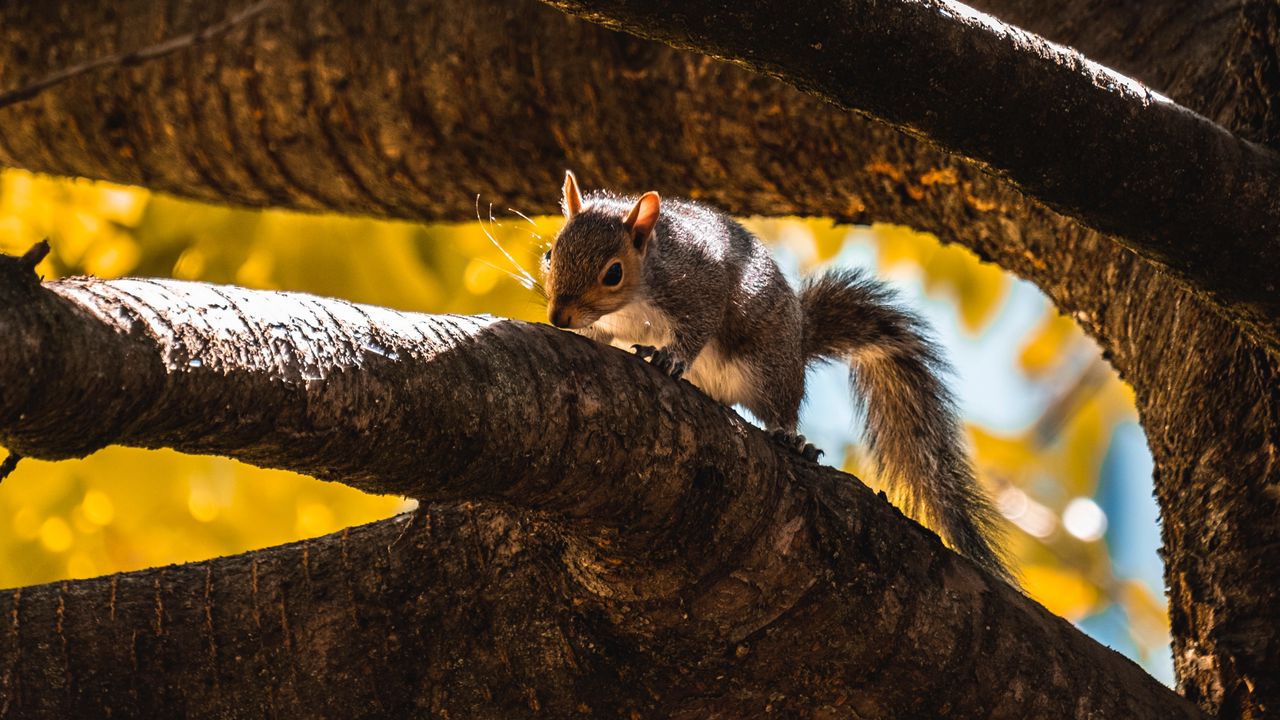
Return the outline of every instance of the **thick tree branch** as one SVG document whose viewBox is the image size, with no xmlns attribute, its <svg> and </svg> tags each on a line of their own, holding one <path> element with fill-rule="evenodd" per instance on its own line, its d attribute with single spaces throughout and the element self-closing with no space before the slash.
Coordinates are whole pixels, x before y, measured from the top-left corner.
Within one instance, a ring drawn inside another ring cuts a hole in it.
<svg viewBox="0 0 1280 720">
<path fill-rule="evenodd" d="M 515 582 L 558 588 L 536 600 L 572 657 L 569 678 L 607 684 L 587 696 L 618 711 L 759 713 L 775 696 L 804 712 L 847 704 L 862 715 L 1053 716 L 1082 711 L 1102 717 L 1200 717 L 1197 710 L 1121 658 L 955 555 L 863 486 L 838 473 L 782 452 L 732 412 L 625 354 L 549 328 L 483 318 L 419 316 L 305 296 L 167 281 L 74 279 L 39 285 L 18 259 L 0 263 L 0 331 L 14 343 L 0 358 L 0 440 L 30 457 L 68 457 L 112 443 L 216 453 L 424 499 L 500 501 L 515 509 L 480 511 L 495 564 Z M 450 589 L 418 570 L 456 562 L 430 548 L 431 526 L 398 520 L 362 531 L 384 539 L 349 545 L 344 536 L 198 565 L 15 591 L 12 630 L 0 643 L 13 712 L 75 713 L 119 703 L 121 710 L 217 715 L 241 700 L 263 698 L 289 714 L 317 711 L 334 693 L 307 695 L 303 675 L 284 679 L 286 656 L 335 676 L 370 661 L 336 638 L 344 611 L 371 637 L 391 636 L 393 645 L 367 648 L 375 662 L 398 668 L 398 678 L 336 690 L 395 698 L 398 707 L 443 693 L 456 714 L 484 715 L 512 701 L 508 691 L 476 705 L 476 677 L 423 683 L 441 669 L 417 661 L 420 639 L 448 621 L 429 614 L 442 600 L 484 591 L 467 583 Z M 209 704 L 183 705 L 161 691 L 124 699 L 112 677 L 190 653 L 208 657 L 199 673 L 220 683 Z M 537 702 L 568 709 L 581 699 L 560 675 L 538 678 L 517 662 L 484 682 L 533 688 Z M 528 636 L 518 615 L 476 628 L 498 657 L 526 657 L 549 639 Z M 216 619 L 242 615 L 257 624 L 259 646 L 229 651 Z M 389 605 L 350 588 L 346 601 L 326 604 L 318 598 L 375 579 L 392 590 Z M 638 669 L 662 683 L 636 688 L 628 675 Z M 456 526 L 458 508 L 425 513 Z M 38 678 L 62 677 L 45 692 Z"/>
<path fill-rule="evenodd" d="M 144 48 L 98 58 L 70 67 L 60 69 L 47 76 L 25 86 L 0 92 L 0 107 L 31 99 L 43 91 L 71 79 L 109 68 L 126 67 L 157 59 L 219 36 L 252 19 L 275 5 L 275 0 L 263 0 L 237 13 L 223 21 L 195 32 L 187 33 Z"/>
</svg>

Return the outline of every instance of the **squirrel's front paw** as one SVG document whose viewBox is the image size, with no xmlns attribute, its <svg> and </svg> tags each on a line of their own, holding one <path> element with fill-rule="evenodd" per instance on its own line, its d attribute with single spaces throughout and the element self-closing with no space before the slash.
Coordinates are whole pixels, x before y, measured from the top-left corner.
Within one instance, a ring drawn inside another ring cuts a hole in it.
<svg viewBox="0 0 1280 720">
<path fill-rule="evenodd" d="M 807 442 L 804 436 L 800 434 L 779 429 L 772 432 L 772 436 L 775 441 L 800 455 L 806 460 L 816 462 L 823 453 L 812 444 Z"/>
<path fill-rule="evenodd" d="M 642 359 L 648 360 L 649 363 L 675 379 L 680 379 L 687 368 L 687 364 L 668 349 L 661 349 L 651 346 L 635 344 L 633 348 L 635 354 Z"/>
</svg>

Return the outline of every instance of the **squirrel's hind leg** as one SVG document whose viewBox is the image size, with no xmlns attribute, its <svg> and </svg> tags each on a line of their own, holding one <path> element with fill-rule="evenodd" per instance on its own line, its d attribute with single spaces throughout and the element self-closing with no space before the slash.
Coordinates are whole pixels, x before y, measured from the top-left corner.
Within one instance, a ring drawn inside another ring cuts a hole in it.
<svg viewBox="0 0 1280 720">
<path fill-rule="evenodd" d="M 744 405 L 770 429 L 774 440 L 807 460 L 816 462 L 822 452 L 797 432 L 799 409 L 803 396 L 804 367 L 776 367 L 776 363 L 762 362 L 757 367 L 757 371 L 771 382 L 756 382 L 756 396 L 742 401 Z M 799 383 L 787 382 L 792 378 L 799 378 Z M 784 365 L 790 364 L 783 360 Z"/>
</svg>

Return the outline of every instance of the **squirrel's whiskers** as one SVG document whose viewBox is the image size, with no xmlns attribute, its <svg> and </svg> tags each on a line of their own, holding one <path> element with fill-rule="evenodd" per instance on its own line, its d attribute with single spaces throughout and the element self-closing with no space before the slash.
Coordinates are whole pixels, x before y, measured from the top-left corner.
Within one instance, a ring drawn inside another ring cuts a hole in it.
<svg viewBox="0 0 1280 720">
<path fill-rule="evenodd" d="M 526 288 L 534 290 L 546 298 L 546 290 L 503 246 L 485 224 L 481 216 L 479 207 L 480 195 L 476 195 L 476 216 L 478 224 L 484 234 L 494 246 L 517 270 L 518 274 L 506 270 L 486 261 L 482 260 L 483 263 L 507 275 Z M 489 225 L 503 226 L 493 218 L 492 203 L 489 204 Z M 537 225 L 525 215 L 517 211 L 511 210 L 532 224 Z M 537 240 L 542 238 L 535 233 L 531 233 Z"/>
</svg>

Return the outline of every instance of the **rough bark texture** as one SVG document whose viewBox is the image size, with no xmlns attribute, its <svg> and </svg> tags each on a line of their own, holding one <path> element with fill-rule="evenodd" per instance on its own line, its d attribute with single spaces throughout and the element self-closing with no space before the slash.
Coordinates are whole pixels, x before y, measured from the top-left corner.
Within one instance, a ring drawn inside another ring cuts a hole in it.
<svg viewBox="0 0 1280 720">
<path fill-rule="evenodd" d="M 573 166 L 586 183 L 635 190 L 651 187 L 708 199 L 739 213 L 825 215 L 845 220 L 898 222 L 936 233 L 1034 281 L 1087 328 L 1135 391 L 1155 460 L 1180 687 L 1187 695 L 1221 717 L 1263 717 L 1263 707 L 1280 707 L 1280 596 L 1277 446 L 1280 442 L 1280 390 L 1276 357 L 1191 290 L 1119 245 L 1029 201 L 1016 191 L 923 143 L 735 67 L 601 30 L 529 3 L 456 2 L 287 5 L 280 14 L 164 62 L 67 83 L 26 104 L 0 110 L 0 162 L 46 171 L 134 182 L 210 200 L 434 219 L 471 218 L 475 192 L 526 211 L 554 212 L 559 172 Z M 1166 7 L 1139 2 L 983 0 L 984 9 L 1084 52 L 1257 141 L 1277 140 L 1275 3 L 1205 0 Z M 95 9 L 72 3 L 0 7 L 0 86 L 13 88 L 54 68 L 222 19 L 217 9 L 175 0 L 163 9 L 140 1 Z"/>
<path fill-rule="evenodd" d="M 1275 459 L 1280 441 L 1280 362 L 1273 351 L 1258 346 L 1172 282 L 1128 255 L 1090 242 L 1072 248 L 1071 270 L 1093 268 L 1051 294 L 1064 309 L 1074 309 L 1138 393 L 1139 408 L 1156 464 L 1155 488 L 1160 504 L 1176 668 L 1180 690 L 1220 717 L 1269 718 L 1280 706 L 1280 574 L 1277 560 L 1280 471 Z M 1061 4 L 1048 13 L 1043 3 L 983 0 L 1013 21 L 1056 40 L 1074 45 L 1090 57 L 1135 76 L 1191 108 L 1254 139 L 1275 145 L 1280 138 L 1280 119 L 1266 109 L 1276 100 L 1275 61 L 1279 54 L 1275 3 L 1203 1 L 1178 5 L 1099 2 Z"/>
<path fill-rule="evenodd" d="M 461 501 L 318 540 L 227 559 L 11 591 L 8 630 L 0 640 L 2 714 L 15 717 L 442 714 L 457 717 L 641 713 L 650 717 L 749 717 L 770 711 L 857 717 L 1202 717 L 1197 709 L 1125 660 L 949 551 L 865 487 L 836 471 L 800 460 L 724 407 L 621 352 L 549 328 L 484 318 L 415 316 L 319 298 L 168 281 L 61 281 L 42 287 L 22 264 L 8 259 L 0 270 L 0 327 L 16 349 L 0 357 L 2 442 L 29 457 L 78 456 L 111 442 L 223 455 L 431 501 Z"/>
</svg>

